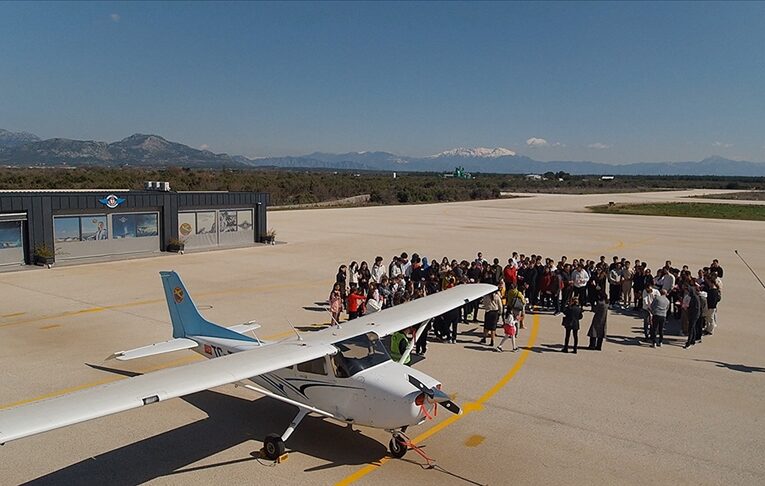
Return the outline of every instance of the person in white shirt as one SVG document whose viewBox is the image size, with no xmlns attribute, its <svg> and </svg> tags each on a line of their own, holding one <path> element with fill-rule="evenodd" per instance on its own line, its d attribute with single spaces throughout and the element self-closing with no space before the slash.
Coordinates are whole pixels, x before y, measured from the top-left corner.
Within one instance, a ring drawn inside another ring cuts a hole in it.
<svg viewBox="0 0 765 486">
<path fill-rule="evenodd" d="M 675 279 L 674 275 L 670 272 L 662 269 L 662 276 L 659 280 L 661 283 L 661 289 L 666 291 L 669 295 L 675 284 Z"/>
<path fill-rule="evenodd" d="M 384 276 L 386 276 L 386 270 L 383 264 L 383 259 L 381 256 L 377 256 L 371 270 L 371 276 L 374 282 L 379 284 Z"/>
<path fill-rule="evenodd" d="M 651 305 L 656 298 L 661 294 L 650 282 L 648 282 L 642 294 L 644 318 L 643 328 L 646 341 L 650 340 L 653 317 L 651 309 Z"/>
<path fill-rule="evenodd" d="M 389 272 L 388 274 L 390 279 L 392 280 L 396 277 L 403 274 L 400 263 L 398 257 L 394 256 L 389 266 Z"/>
<path fill-rule="evenodd" d="M 411 275 L 412 265 L 408 258 L 408 254 L 403 251 L 399 258 L 399 260 L 401 267 L 401 271 L 405 278 L 409 279 Z"/>
<path fill-rule="evenodd" d="M 580 306 L 587 302 L 587 284 L 589 280 L 589 274 L 580 261 L 576 268 L 572 273 L 572 277 L 574 290 L 574 295 L 579 298 Z"/>
</svg>

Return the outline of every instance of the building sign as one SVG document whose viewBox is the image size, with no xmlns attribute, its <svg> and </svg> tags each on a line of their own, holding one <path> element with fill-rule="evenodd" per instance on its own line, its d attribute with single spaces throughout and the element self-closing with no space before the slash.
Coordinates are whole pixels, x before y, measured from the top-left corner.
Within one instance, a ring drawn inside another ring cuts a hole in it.
<svg viewBox="0 0 765 486">
<path fill-rule="evenodd" d="M 100 203 L 104 205 L 109 209 L 113 209 L 117 207 L 121 204 L 125 202 L 125 198 L 120 198 L 113 194 L 111 194 L 102 199 L 99 200 Z"/>
</svg>

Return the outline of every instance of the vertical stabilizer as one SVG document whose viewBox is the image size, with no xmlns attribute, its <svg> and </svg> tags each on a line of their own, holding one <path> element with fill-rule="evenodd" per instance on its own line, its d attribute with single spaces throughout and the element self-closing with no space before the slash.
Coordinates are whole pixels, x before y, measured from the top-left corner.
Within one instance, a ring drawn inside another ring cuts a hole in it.
<svg viewBox="0 0 765 486">
<path fill-rule="evenodd" d="M 177 273 L 173 271 L 160 272 L 173 329 L 173 338 L 179 338 L 201 336 L 213 337 L 252 342 L 258 342 L 255 339 L 209 322 L 201 315 Z"/>
</svg>

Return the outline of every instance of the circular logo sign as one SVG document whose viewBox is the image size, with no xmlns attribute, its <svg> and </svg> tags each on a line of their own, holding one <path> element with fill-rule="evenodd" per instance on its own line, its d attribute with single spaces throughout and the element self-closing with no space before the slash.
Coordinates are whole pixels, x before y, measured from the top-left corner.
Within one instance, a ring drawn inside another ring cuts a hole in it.
<svg viewBox="0 0 765 486">
<path fill-rule="evenodd" d="M 184 236 L 188 236 L 191 234 L 192 230 L 192 226 L 188 223 L 184 223 L 180 225 L 179 230 L 180 234 Z"/>
</svg>

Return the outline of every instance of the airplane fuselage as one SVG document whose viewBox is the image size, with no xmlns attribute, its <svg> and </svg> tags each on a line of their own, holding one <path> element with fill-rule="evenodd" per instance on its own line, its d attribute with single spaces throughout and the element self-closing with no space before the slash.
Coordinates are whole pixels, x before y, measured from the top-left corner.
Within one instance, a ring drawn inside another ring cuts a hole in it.
<svg viewBox="0 0 765 486">
<path fill-rule="evenodd" d="M 409 383 L 408 375 L 413 376 L 429 387 L 438 386 L 440 382 L 417 370 L 388 359 L 373 366 L 348 376 L 346 371 L 342 370 L 341 357 L 339 353 L 333 356 L 328 356 L 250 378 L 256 386 L 291 400 L 328 412 L 339 421 L 389 430 L 420 424 L 429 416 L 433 416 L 435 405 L 426 400 L 419 405 L 414 402 L 420 391 Z M 219 338 L 188 336 L 199 344 L 194 351 L 208 358 L 214 358 L 255 348 L 258 344 Z M 267 342 L 262 342 L 261 346 L 268 346 Z"/>
</svg>

